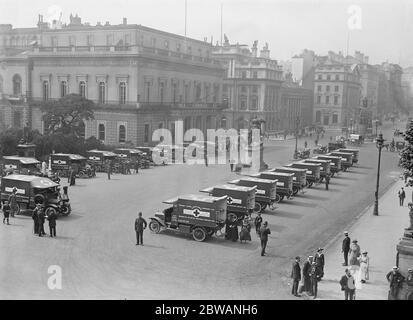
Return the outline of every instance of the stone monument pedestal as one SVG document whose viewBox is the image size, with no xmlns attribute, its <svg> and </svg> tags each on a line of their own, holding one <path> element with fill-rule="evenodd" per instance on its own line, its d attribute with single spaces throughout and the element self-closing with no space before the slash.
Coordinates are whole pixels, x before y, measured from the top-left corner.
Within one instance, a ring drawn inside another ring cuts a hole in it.
<svg viewBox="0 0 413 320">
<path fill-rule="evenodd" d="M 399 268 L 400 273 L 406 278 L 408 273 L 408 269 L 413 269 L 413 230 L 405 229 L 403 238 L 402 238 L 397 246 L 397 264 Z M 408 285 L 404 281 L 398 295 L 398 300 L 413 300 L 413 287 Z"/>
</svg>

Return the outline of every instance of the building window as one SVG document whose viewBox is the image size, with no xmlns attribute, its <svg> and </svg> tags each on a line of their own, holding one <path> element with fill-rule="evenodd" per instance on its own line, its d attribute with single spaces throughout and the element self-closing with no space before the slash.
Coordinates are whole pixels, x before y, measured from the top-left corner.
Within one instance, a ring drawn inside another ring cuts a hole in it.
<svg viewBox="0 0 413 320">
<path fill-rule="evenodd" d="M 145 124 L 144 127 L 144 143 L 148 143 L 149 141 L 149 124 Z"/>
<path fill-rule="evenodd" d="M 335 92 L 338 92 L 339 90 L 339 86 L 335 86 L 334 89 Z"/>
<path fill-rule="evenodd" d="M 120 125 L 119 128 L 119 143 L 125 143 L 126 139 L 126 129 L 125 125 Z"/>
<path fill-rule="evenodd" d="M 69 36 L 69 46 L 76 46 L 76 40 L 75 36 Z"/>
<path fill-rule="evenodd" d="M 99 85 L 99 90 L 98 99 L 99 103 L 104 104 L 106 103 L 106 86 L 105 82 L 100 82 Z"/>
<path fill-rule="evenodd" d="M 244 79 L 246 78 L 246 71 L 242 71 L 241 77 Z"/>
<path fill-rule="evenodd" d="M 60 86 L 60 96 L 63 97 L 67 94 L 67 82 L 65 81 L 61 81 Z"/>
<path fill-rule="evenodd" d="M 320 73 L 318 76 L 318 80 L 322 80 L 322 75 Z"/>
<path fill-rule="evenodd" d="M 125 104 L 127 99 L 126 98 L 126 83 L 124 82 L 120 82 L 119 87 L 119 103 L 121 104 Z"/>
<path fill-rule="evenodd" d="M 0 94 L 3 93 L 3 79 L 0 74 Z"/>
<path fill-rule="evenodd" d="M 256 79 L 258 78 L 258 74 L 255 70 L 253 73 L 253 78 Z"/>
<path fill-rule="evenodd" d="M 79 93 L 81 97 L 86 98 L 86 85 L 85 81 L 80 81 L 79 84 Z"/>
<path fill-rule="evenodd" d="M 335 80 L 340 80 L 340 79 L 339 75 L 335 75 Z"/>
<path fill-rule="evenodd" d="M 326 87 L 326 91 L 329 92 L 330 92 L 330 86 L 328 84 Z"/>
<path fill-rule="evenodd" d="M 51 37 L 51 43 L 52 47 L 57 47 L 58 45 L 58 41 L 57 37 Z"/>
<path fill-rule="evenodd" d="M 258 109 L 258 98 L 256 97 L 252 97 L 251 100 L 251 109 L 254 110 Z"/>
<path fill-rule="evenodd" d="M 177 43 L 176 50 L 178 52 L 182 51 L 181 50 L 181 43 Z"/>
<path fill-rule="evenodd" d="M 332 122 L 333 124 L 337 124 L 338 122 L 338 114 L 333 114 L 332 118 Z"/>
<path fill-rule="evenodd" d="M 246 110 L 247 108 L 247 103 L 246 99 L 241 99 L 240 102 L 240 109 L 242 110 Z"/>
<path fill-rule="evenodd" d="M 106 140 L 105 139 L 105 125 L 102 123 L 101 122 L 98 126 L 98 139 L 102 141 Z"/>
<path fill-rule="evenodd" d="M 189 91 L 189 84 L 185 84 L 184 89 L 184 103 L 188 103 Z"/>
<path fill-rule="evenodd" d="M 164 92 L 165 86 L 164 82 L 161 82 L 160 84 L 159 93 L 161 105 L 164 101 Z"/>
<path fill-rule="evenodd" d="M 321 111 L 316 111 L 316 120 L 315 121 L 316 123 L 320 123 L 321 121 Z"/>
<path fill-rule="evenodd" d="M 21 126 L 22 118 L 21 120 L 21 115 L 22 115 L 20 111 L 14 111 L 13 114 L 13 126 L 16 128 L 20 128 Z"/>
<path fill-rule="evenodd" d="M 166 39 L 164 42 L 164 45 L 167 50 L 169 47 L 169 43 Z"/>
<path fill-rule="evenodd" d="M 131 35 L 129 34 L 125 34 L 124 37 L 124 45 L 126 46 L 130 45 L 131 41 Z"/>
<path fill-rule="evenodd" d="M 114 41 L 114 35 L 112 34 L 108 34 L 106 37 L 106 45 L 109 46 L 113 45 Z"/>
<path fill-rule="evenodd" d="M 156 45 L 156 38 L 152 38 L 151 41 L 152 48 L 153 46 L 155 49 Z"/>
<path fill-rule="evenodd" d="M 321 102 L 321 96 L 317 96 L 317 104 L 320 104 Z"/>
<path fill-rule="evenodd" d="M 150 93 L 151 83 L 149 82 L 145 82 L 145 100 L 148 104 L 150 101 Z"/>
<path fill-rule="evenodd" d="M 196 86 L 196 99 L 198 102 L 201 98 L 201 86 L 202 85 L 198 84 Z"/>
<path fill-rule="evenodd" d="M 15 75 L 14 76 L 12 81 L 13 83 L 13 94 L 16 95 L 21 95 L 22 91 L 22 82 L 21 77 L 17 74 Z"/>
<path fill-rule="evenodd" d="M 323 91 L 322 90 L 322 86 L 320 85 L 318 85 L 317 90 L 319 92 Z"/>
<path fill-rule="evenodd" d="M 258 92 L 258 87 L 256 86 L 252 86 L 252 93 L 257 94 Z"/>
<path fill-rule="evenodd" d="M 338 96 L 334 96 L 334 105 L 338 105 Z"/>
<path fill-rule="evenodd" d="M 88 46 L 92 46 L 93 44 L 93 35 L 87 35 L 87 44 Z"/>
<path fill-rule="evenodd" d="M 327 80 L 331 80 L 331 76 L 329 75 L 327 75 Z"/>
<path fill-rule="evenodd" d="M 172 95 L 173 103 L 176 103 L 177 99 L 177 86 L 176 82 L 173 82 L 172 85 Z"/>
<path fill-rule="evenodd" d="M 47 81 L 43 81 L 42 86 L 42 92 L 43 100 L 46 101 L 49 99 L 49 82 Z"/>
<path fill-rule="evenodd" d="M 325 99 L 326 104 L 329 104 L 330 101 L 330 97 L 328 96 L 326 96 Z"/>
<path fill-rule="evenodd" d="M 241 91 L 242 93 L 246 93 L 247 91 L 246 86 L 241 86 Z"/>
</svg>

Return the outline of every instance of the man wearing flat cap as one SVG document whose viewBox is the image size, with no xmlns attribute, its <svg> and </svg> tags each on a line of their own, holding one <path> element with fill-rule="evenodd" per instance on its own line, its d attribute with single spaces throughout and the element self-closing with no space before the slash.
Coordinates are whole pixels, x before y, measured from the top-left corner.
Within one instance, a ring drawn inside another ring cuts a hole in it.
<svg viewBox="0 0 413 320">
<path fill-rule="evenodd" d="M 401 287 L 402 283 L 405 279 L 401 273 L 400 272 L 398 267 L 394 266 L 392 270 L 386 276 L 387 279 L 389 283 L 390 288 L 388 298 L 388 300 L 397 300 L 398 296 L 399 290 Z"/>
<path fill-rule="evenodd" d="M 293 279 L 292 290 L 292 294 L 295 296 L 299 296 L 298 293 L 298 287 L 299 283 L 301 280 L 301 275 L 300 258 L 301 257 L 297 256 L 294 261 L 292 267 L 291 278 Z"/>
<path fill-rule="evenodd" d="M 343 266 L 348 266 L 348 254 L 350 250 L 351 239 L 350 238 L 347 231 L 345 231 L 344 234 L 345 236 L 342 243 L 342 252 L 344 256 L 344 261 Z"/>
</svg>

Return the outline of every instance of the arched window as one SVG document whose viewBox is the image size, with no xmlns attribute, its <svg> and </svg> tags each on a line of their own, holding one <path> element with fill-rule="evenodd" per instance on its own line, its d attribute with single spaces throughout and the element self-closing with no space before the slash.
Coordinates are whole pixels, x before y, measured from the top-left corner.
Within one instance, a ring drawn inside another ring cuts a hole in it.
<svg viewBox="0 0 413 320">
<path fill-rule="evenodd" d="M 86 85 L 85 81 L 80 81 L 79 84 L 79 93 L 81 97 L 86 98 Z"/>
<path fill-rule="evenodd" d="M 16 95 L 21 95 L 22 91 L 22 81 L 20 75 L 17 74 L 13 76 L 13 94 Z"/>
<path fill-rule="evenodd" d="M 120 125 L 119 128 L 119 143 L 124 143 L 126 140 L 126 129 L 125 125 Z"/>
<path fill-rule="evenodd" d="M 124 82 L 120 82 L 119 87 L 119 103 L 121 104 L 125 104 L 126 102 L 126 83 Z"/>
<path fill-rule="evenodd" d="M 67 94 L 67 82 L 65 81 L 61 81 L 60 86 L 60 96 L 63 97 Z"/>
<path fill-rule="evenodd" d="M 49 82 L 45 80 L 42 84 L 42 88 L 43 100 L 46 101 L 49 99 Z"/>
<path fill-rule="evenodd" d="M 101 122 L 98 126 L 98 139 L 104 141 L 105 139 L 105 125 L 102 123 Z"/>
<path fill-rule="evenodd" d="M 165 85 L 163 81 L 162 83 L 161 81 L 159 90 L 160 98 L 160 103 L 162 104 L 164 101 L 164 91 Z"/>
<path fill-rule="evenodd" d="M 105 82 L 100 82 L 99 85 L 99 95 L 98 99 L 99 103 L 104 104 L 106 101 L 106 86 Z"/>
</svg>

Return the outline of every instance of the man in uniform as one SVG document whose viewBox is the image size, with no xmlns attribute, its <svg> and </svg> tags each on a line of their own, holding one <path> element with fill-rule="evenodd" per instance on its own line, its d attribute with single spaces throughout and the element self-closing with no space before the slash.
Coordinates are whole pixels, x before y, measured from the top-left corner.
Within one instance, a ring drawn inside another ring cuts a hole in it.
<svg viewBox="0 0 413 320">
<path fill-rule="evenodd" d="M 261 216 L 261 213 L 258 213 L 254 221 L 255 226 L 256 230 L 256 234 L 259 235 L 259 233 L 261 226 L 263 220 Z"/>
<path fill-rule="evenodd" d="M 52 211 L 47 217 L 47 219 L 49 223 L 49 227 L 50 237 L 56 237 L 56 222 L 57 218 L 56 214 L 54 210 L 50 210 Z"/>
<path fill-rule="evenodd" d="M 264 256 L 265 254 L 265 250 L 267 245 L 268 239 L 268 235 L 272 233 L 268 227 L 268 223 L 266 220 L 260 230 L 261 246 L 261 256 Z"/>
<path fill-rule="evenodd" d="M 42 207 L 40 207 L 37 211 L 38 229 L 38 233 L 39 237 L 40 237 L 46 234 L 44 230 L 45 215 L 44 211 Z"/>
<path fill-rule="evenodd" d="M 298 287 L 299 283 L 301 280 L 301 275 L 300 258 L 301 257 L 297 256 L 294 261 L 292 267 L 291 277 L 293 280 L 292 289 L 292 293 L 293 295 L 298 297 Z"/>
<path fill-rule="evenodd" d="M 328 190 L 329 190 L 330 175 L 326 174 L 325 179 L 325 189 Z"/>
<path fill-rule="evenodd" d="M 32 213 L 32 217 L 34 225 L 34 234 L 38 234 L 39 232 L 39 224 L 38 211 L 41 210 L 41 206 L 40 204 L 36 204 L 36 206 L 33 210 Z"/>
<path fill-rule="evenodd" d="M 110 180 L 111 172 L 111 164 L 109 160 L 108 160 L 106 164 L 106 168 L 108 180 Z"/>
<path fill-rule="evenodd" d="M 143 217 L 142 216 L 142 212 L 140 212 L 138 213 L 138 217 L 135 221 L 135 229 L 137 241 L 136 245 L 143 245 L 143 232 L 145 228 L 146 230 L 147 224 L 147 223 Z"/>
<path fill-rule="evenodd" d="M 13 193 L 9 195 L 8 202 L 9 204 L 11 209 L 10 213 L 13 218 L 18 211 L 17 194 L 17 188 L 15 187 L 13 187 L 12 192 Z"/>
<path fill-rule="evenodd" d="M 389 283 L 390 287 L 388 298 L 390 300 L 397 300 L 398 296 L 398 293 L 402 283 L 405 279 L 401 273 L 400 274 L 399 269 L 396 265 L 391 272 L 389 272 L 386 276 L 387 279 Z"/>
<path fill-rule="evenodd" d="M 318 248 L 317 252 L 315 255 L 314 261 L 316 262 L 318 279 L 320 281 L 324 275 L 324 268 L 325 260 L 323 252 L 323 248 Z"/>
<path fill-rule="evenodd" d="M 311 290 L 312 295 L 314 296 L 313 299 L 316 299 L 317 297 L 318 287 L 318 283 L 319 279 L 317 263 L 314 261 L 313 260 L 311 267 L 310 272 Z"/>
<path fill-rule="evenodd" d="M 8 203 L 7 199 L 3 205 L 2 210 L 4 215 L 3 220 L 3 224 L 5 224 L 6 219 L 7 221 L 8 226 L 9 224 L 9 218 L 11 209 L 9 204 Z"/>
<path fill-rule="evenodd" d="M 348 254 L 350 250 L 351 239 L 350 238 L 347 231 L 344 232 L 345 238 L 343 239 L 342 246 L 342 252 L 344 256 L 344 261 L 343 266 L 348 266 Z"/>
</svg>

